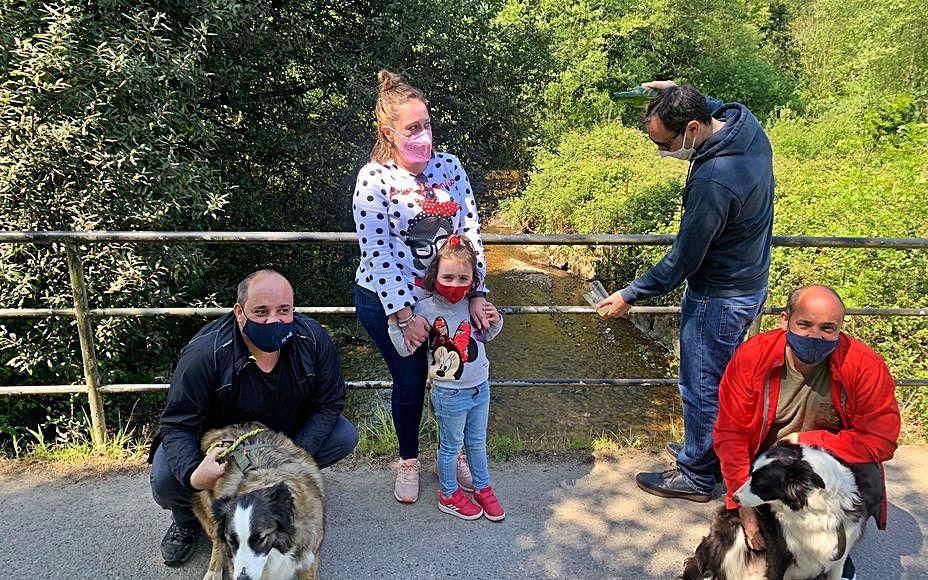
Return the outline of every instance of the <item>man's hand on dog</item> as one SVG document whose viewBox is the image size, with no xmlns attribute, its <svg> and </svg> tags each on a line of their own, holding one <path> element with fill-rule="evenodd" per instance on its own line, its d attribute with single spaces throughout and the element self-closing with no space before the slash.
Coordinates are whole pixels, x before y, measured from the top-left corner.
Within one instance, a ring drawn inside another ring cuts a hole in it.
<svg viewBox="0 0 928 580">
<path fill-rule="evenodd" d="M 756 513 L 753 507 L 739 506 L 739 514 L 742 526 L 748 546 L 755 551 L 761 551 L 766 549 L 766 543 L 760 529 Z"/>
<path fill-rule="evenodd" d="M 222 447 L 217 447 L 208 454 L 190 476 L 190 483 L 193 488 L 201 491 L 209 489 L 213 489 L 217 481 L 224 473 L 225 469 L 225 465 L 217 462 L 216 457 L 225 449 Z"/>
</svg>

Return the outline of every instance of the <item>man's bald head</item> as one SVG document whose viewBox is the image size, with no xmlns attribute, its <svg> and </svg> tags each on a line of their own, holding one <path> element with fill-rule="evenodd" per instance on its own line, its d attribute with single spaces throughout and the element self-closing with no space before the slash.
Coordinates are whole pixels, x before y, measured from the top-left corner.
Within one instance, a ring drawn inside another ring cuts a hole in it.
<svg viewBox="0 0 928 580">
<path fill-rule="evenodd" d="M 823 285 L 808 285 L 795 289 L 789 296 L 785 311 L 781 316 L 782 327 L 806 336 L 819 336 L 830 339 L 837 335 L 843 322 L 846 310 L 844 303 L 838 294 L 833 288 Z"/>
<path fill-rule="evenodd" d="M 813 308 L 818 310 L 838 308 L 840 311 L 840 317 L 842 321 L 846 311 L 846 308 L 839 294 L 832 288 L 826 285 L 807 285 L 795 289 L 791 293 L 788 299 L 786 307 L 786 313 L 789 318 L 799 307 L 804 308 Z"/>
<path fill-rule="evenodd" d="M 254 272 L 245 277 L 239 284 L 237 288 L 237 303 L 244 306 L 248 298 L 249 288 L 253 282 L 258 282 L 263 285 L 268 284 L 276 285 L 279 284 L 288 288 L 292 297 L 292 287 L 289 282 L 283 275 L 276 271 L 271 269 L 263 269 Z"/>
</svg>

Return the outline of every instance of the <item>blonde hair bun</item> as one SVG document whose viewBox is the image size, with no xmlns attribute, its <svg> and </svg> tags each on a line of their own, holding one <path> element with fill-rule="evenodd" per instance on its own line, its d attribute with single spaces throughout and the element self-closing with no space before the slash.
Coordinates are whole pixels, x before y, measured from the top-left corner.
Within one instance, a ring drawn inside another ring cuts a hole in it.
<svg viewBox="0 0 928 580">
<path fill-rule="evenodd" d="M 381 69 L 377 74 L 380 92 L 384 92 L 389 91 L 404 83 L 402 76 L 387 69 Z"/>
</svg>

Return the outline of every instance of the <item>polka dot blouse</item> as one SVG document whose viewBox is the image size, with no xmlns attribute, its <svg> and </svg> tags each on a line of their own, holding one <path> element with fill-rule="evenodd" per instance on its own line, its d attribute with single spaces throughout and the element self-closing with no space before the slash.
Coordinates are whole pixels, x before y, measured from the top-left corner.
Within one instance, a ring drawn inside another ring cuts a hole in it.
<svg viewBox="0 0 928 580">
<path fill-rule="evenodd" d="M 354 279 L 357 284 L 376 293 L 387 315 L 413 305 L 428 294 L 417 284 L 438 249 L 451 234 L 465 235 L 477 251 L 478 269 L 485 280 L 486 266 L 476 203 L 468 178 L 458 158 L 448 153 L 437 153 L 418 176 L 389 161 L 385 164 L 370 161 L 359 172 L 353 198 L 353 214 L 361 252 L 361 260 Z M 485 285 L 481 285 L 480 291 L 486 291 Z"/>
</svg>

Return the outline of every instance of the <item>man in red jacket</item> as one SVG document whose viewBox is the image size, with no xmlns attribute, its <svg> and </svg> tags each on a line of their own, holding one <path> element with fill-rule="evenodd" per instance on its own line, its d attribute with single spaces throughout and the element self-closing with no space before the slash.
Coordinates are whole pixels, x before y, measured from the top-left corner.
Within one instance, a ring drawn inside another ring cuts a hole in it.
<svg viewBox="0 0 928 580">
<path fill-rule="evenodd" d="M 781 329 L 767 332 L 752 338 L 739 347 L 726 369 L 720 384 L 718 417 L 714 430 L 714 448 L 719 458 L 727 492 L 728 509 L 738 508 L 748 544 L 757 549 L 765 546 L 753 508 L 737 506 L 731 496 L 749 477 L 752 459 L 781 439 L 823 448 L 849 464 L 859 464 L 865 476 L 861 493 L 881 529 L 885 529 L 886 503 L 881 464 L 893 457 L 900 428 L 900 415 L 895 397 L 893 380 L 883 359 L 863 343 L 840 332 L 846 308 L 838 295 L 830 286 L 812 285 L 793 290 L 781 318 Z M 845 570 L 844 578 L 854 577 Z"/>
</svg>

